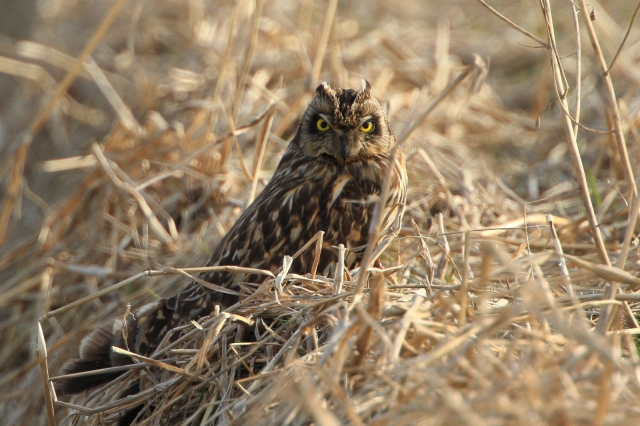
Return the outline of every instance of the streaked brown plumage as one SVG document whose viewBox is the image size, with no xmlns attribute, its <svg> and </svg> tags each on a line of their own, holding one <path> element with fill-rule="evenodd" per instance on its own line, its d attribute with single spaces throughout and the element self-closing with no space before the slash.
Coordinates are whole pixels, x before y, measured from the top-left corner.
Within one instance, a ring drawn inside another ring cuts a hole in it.
<svg viewBox="0 0 640 426">
<path fill-rule="evenodd" d="M 346 261 L 348 269 L 359 265 L 369 234 L 369 222 L 388 167 L 389 154 L 396 141 L 385 114 L 376 100 L 370 96 L 370 84 L 364 81 L 361 90 L 333 89 L 325 82 L 316 89 L 317 94 L 304 114 L 297 130 L 268 185 L 238 219 L 219 244 L 208 262 L 209 266 L 234 265 L 275 271 L 282 263 L 284 255 L 293 255 L 319 231 L 325 231 L 323 247 L 318 268 L 320 273 L 330 276 L 338 254 L 332 247 L 341 244 L 350 249 Z M 150 356 L 169 330 L 190 320 L 209 315 L 218 303 L 223 309 L 237 302 L 239 296 L 212 290 L 195 282 L 178 294 L 143 307 L 128 324 L 129 329 L 127 346 L 135 352 Z M 97 330 L 83 341 L 80 350 L 80 358 L 72 361 L 65 368 L 65 373 L 74 373 L 130 363 L 130 359 L 111 353 L 111 346 L 124 346 L 119 322 L 110 327 Z M 403 156 L 398 154 L 391 175 L 391 189 L 386 203 L 387 211 L 405 203 L 407 180 Z M 235 291 L 239 282 L 260 282 L 264 276 L 214 272 L 201 275 L 201 279 Z M 55 384 L 59 395 L 79 392 L 116 377 L 119 373 L 67 380 Z M 309 272 L 313 258 L 313 250 L 309 250 L 294 261 L 290 271 L 302 274 Z M 385 229 L 395 219 L 392 213 L 385 221 Z"/>
</svg>

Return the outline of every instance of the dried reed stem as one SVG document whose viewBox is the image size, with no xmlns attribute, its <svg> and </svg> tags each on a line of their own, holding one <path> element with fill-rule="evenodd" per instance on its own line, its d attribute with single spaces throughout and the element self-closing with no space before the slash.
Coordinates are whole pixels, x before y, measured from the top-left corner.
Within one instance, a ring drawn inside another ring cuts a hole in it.
<svg viewBox="0 0 640 426">
<path fill-rule="evenodd" d="M 612 116 L 618 152 L 621 159 L 626 180 L 630 189 L 629 202 L 632 203 L 633 198 L 637 196 L 637 189 L 633 172 L 627 150 L 617 99 L 608 67 L 603 55 L 592 21 L 587 15 L 588 8 L 585 0 L 580 0 L 580 5 L 583 16 L 583 21 L 587 29 L 587 32 L 591 41 L 594 54 L 602 72 L 602 77 L 606 93 L 609 106 L 609 111 Z"/>
<path fill-rule="evenodd" d="M 273 121 L 274 111 L 266 118 L 260 137 L 256 146 L 256 152 L 252 169 L 252 180 L 250 193 L 246 203 L 247 207 L 254 199 L 256 194 L 260 167 L 262 163 L 267 143 L 270 133 Z"/>
<path fill-rule="evenodd" d="M 587 5 L 585 0 L 581 0 L 580 5 L 583 16 L 583 20 L 590 38 L 596 59 L 602 72 L 602 77 L 609 105 L 609 111 L 612 117 L 616 138 L 616 144 L 623 168 L 625 176 L 626 182 L 629 188 L 629 203 L 634 204 L 633 200 L 638 197 L 638 192 L 626 145 L 617 99 L 608 67 L 599 44 L 598 38 L 590 18 L 587 15 Z M 603 333 L 607 331 L 610 323 L 613 318 L 614 312 L 613 307 L 607 307 L 603 312 L 597 327 L 599 332 Z M 612 282 L 607 290 L 607 294 L 610 299 L 613 299 L 618 290 L 618 285 Z M 631 210 L 630 215 L 638 215 L 639 212 Z M 624 269 L 624 264 L 617 264 L 617 268 Z M 609 266 L 611 262 L 604 262 Z"/>
<path fill-rule="evenodd" d="M 38 340 L 37 357 L 39 361 L 42 382 L 45 398 L 45 404 L 47 411 L 47 418 L 49 426 L 55 426 L 56 424 L 53 402 L 54 398 L 52 394 L 52 388 L 49 379 L 47 360 L 47 354 L 46 341 L 42 329 L 41 322 L 38 322 Z"/>
<path fill-rule="evenodd" d="M 591 230 L 591 234 L 594 239 L 599 257 L 605 265 L 610 265 L 609 258 L 605 247 L 591 200 L 587 181 L 575 134 L 572 125 L 572 121 L 566 114 L 562 114 L 562 121 L 577 180 Z M 558 99 L 564 110 L 568 112 L 568 105 L 566 99 L 566 88 L 563 82 L 562 65 L 559 61 L 559 55 L 557 52 L 553 22 L 550 7 L 548 0 L 542 0 L 542 8 L 545 19 L 550 45 L 549 54 L 554 75 L 555 84 L 560 95 Z"/>
<path fill-rule="evenodd" d="M 338 0 L 330 0 L 326 10 L 325 18 L 318 44 L 311 72 L 309 78 L 309 89 L 313 89 L 320 82 L 319 79 L 324 57 L 330 34 L 335 18 L 338 2 Z"/>
</svg>

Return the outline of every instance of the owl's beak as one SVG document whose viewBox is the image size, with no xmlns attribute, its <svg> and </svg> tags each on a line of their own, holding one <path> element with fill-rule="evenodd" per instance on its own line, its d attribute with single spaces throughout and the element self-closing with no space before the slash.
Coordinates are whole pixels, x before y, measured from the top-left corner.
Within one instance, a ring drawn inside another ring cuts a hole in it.
<svg viewBox="0 0 640 426">
<path fill-rule="evenodd" d="M 343 161 L 347 162 L 346 161 L 348 156 L 348 147 L 349 141 L 347 135 L 348 134 L 342 134 L 340 137 L 340 151 Z"/>
</svg>

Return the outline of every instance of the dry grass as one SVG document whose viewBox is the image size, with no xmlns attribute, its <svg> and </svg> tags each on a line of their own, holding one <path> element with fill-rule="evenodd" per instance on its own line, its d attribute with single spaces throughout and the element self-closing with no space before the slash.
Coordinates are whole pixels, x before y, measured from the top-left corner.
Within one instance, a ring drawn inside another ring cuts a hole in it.
<svg viewBox="0 0 640 426">
<path fill-rule="evenodd" d="M 17 134 L 2 158 L 0 325 L 0 425 L 45 424 L 47 416 L 58 424 L 107 424 L 134 402 L 146 404 L 139 424 L 336 424 L 611 425 L 640 423 L 640 363 L 637 349 L 640 259 L 632 196 L 640 151 L 637 61 L 640 57 L 638 30 L 631 32 L 610 74 L 616 92 L 608 90 L 580 13 L 581 48 L 577 50 L 571 2 L 559 2 L 546 14 L 535 2 L 490 2 L 498 11 L 555 49 L 542 48 L 475 1 L 338 4 L 334 2 L 184 2 L 167 0 L 124 5 L 111 25 L 104 5 L 91 10 L 91 2 L 61 2 L 54 16 L 40 17 L 34 43 L 1 38 L 0 71 L 16 77 L 39 100 L 55 94 L 58 107 L 49 112 L 38 101 L 28 113 L 31 135 Z M 131 367 L 129 372 L 99 390 L 62 401 L 44 393 L 42 373 L 56 377 L 87 331 L 161 296 L 173 294 L 189 282 L 190 268 L 205 264 L 213 246 L 272 173 L 316 84 L 324 79 L 339 87 L 358 87 L 360 77 L 371 81 L 374 93 L 386 106 L 408 162 L 410 190 L 403 229 L 381 256 L 385 270 L 373 271 L 359 303 L 356 270 L 339 279 L 284 274 L 242 287 L 247 297 L 235 307 L 181 328 L 185 336 Z M 622 0 L 601 5 L 590 2 L 598 18 L 593 23 L 607 65 L 618 51 L 636 6 Z M 60 46 L 76 46 L 70 25 L 86 17 L 81 45 L 67 55 Z M 437 96 L 473 63 L 477 66 L 435 106 Z M 119 400 L 119 393 L 138 378 L 143 385 L 140 394 Z M 76 75 L 72 96 L 64 95 L 64 74 Z M 85 44 L 91 58 L 83 68 L 73 67 Z M 43 138 L 54 147 L 44 159 L 29 153 L 44 146 Z M 20 216 L 23 209 L 39 227 L 31 234 Z M 59 148 L 65 134 L 73 141 L 76 156 Z M 584 126 L 579 128 L 563 114 L 563 107 Z M 483 86 L 483 60 L 491 66 Z M 568 83 L 567 101 L 557 101 Z M 63 186 L 54 178 L 68 176 Z"/>
</svg>

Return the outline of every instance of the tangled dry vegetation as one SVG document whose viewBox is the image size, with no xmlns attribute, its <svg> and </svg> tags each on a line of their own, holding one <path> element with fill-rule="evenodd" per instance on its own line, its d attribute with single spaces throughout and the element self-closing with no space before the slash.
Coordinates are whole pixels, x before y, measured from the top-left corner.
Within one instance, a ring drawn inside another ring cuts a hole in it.
<svg viewBox="0 0 640 426">
<path fill-rule="evenodd" d="M 640 148 L 637 62 L 640 58 L 638 30 L 631 32 L 610 73 L 620 111 L 613 110 L 586 24 L 593 25 L 608 65 L 621 45 L 636 6 L 624 1 L 599 3 L 561 2 L 546 10 L 547 1 L 491 2 L 495 8 L 536 36 L 528 37 L 474 1 L 340 4 L 336 1 L 268 2 L 260 1 L 216 2 L 164 0 L 126 5 L 121 11 L 100 8 L 100 20 L 118 17 L 104 34 L 93 28 L 86 39 L 98 46 L 75 78 L 89 83 L 108 104 L 100 109 L 63 96 L 49 130 L 80 123 L 88 128 L 113 118 L 109 132 L 81 141 L 83 155 L 41 162 L 41 177 L 70 172 L 73 183 L 55 205 L 48 205 L 20 179 L 28 142 L 3 159 L 1 291 L 0 425 L 45 424 L 48 410 L 50 424 L 111 424 L 128 406 L 144 403 L 138 425 L 343 424 L 612 425 L 640 423 L 640 364 L 637 350 L 640 255 L 635 227 L 639 204 L 632 204 Z M 358 270 L 337 279 L 283 274 L 243 286 L 247 297 L 237 306 L 181 328 L 182 338 L 134 365 L 122 377 L 97 390 L 62 401 L 42 389 L 47 374 L 54 380 L 87 331 L 185 286 L 229 226 L 270 176 L 318 82 L 326 80 L 336 87 L 357 87 L 365 77 L 386 106 L 408 162 L 410 190 L 403 231 L 381 256 L 385 269 L 372 270 L 362 300 L 353 299 Z M 56 49 L 55 36 L 44 43 L 3 39 L 1 70 L 42 88 L 46 100 L 77 61 Z M 22 199 L 41 207 L 41 230 L 34 235 L 8 240 Z M 51 32 L 90 9 L 90 2 L 59 2 Z M 590 197 L 581 197 L 576 158 L 567 128 L 576 133 Z M 140 378 L 142 390 L 123 400 L 118 393 Z M 583 44 L 576 48 L 576 19 Z M 564 109 L 584 127 L 570 122 Z M 569 84 L 566 100 L 557 99 Z"/>
</svg>

